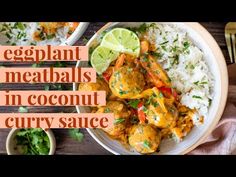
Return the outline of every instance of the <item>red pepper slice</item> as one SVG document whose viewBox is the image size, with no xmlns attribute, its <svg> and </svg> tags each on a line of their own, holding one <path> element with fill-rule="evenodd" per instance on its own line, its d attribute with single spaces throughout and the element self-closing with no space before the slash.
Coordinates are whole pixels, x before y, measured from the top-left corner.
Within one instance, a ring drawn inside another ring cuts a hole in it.
<svg viewBox="0 0 236 177">
<path fill-rule="evenodd" d="M 161 91 L 166 92 L 170 94 L 172 94 L 172 89 L 168 87 L 162 87 L 158 89 Z"/>
<path fill-rule="evenodd" d="M 110 78 L 112 75 L 114 71 L 114 67 L 108 67 L 106 71 L 102 74 L 104 79 L 108 84 L 110 79 Z"/>
<path fill-rule="evenodd" d="M 108 82 L 109 82 L 111 75 L 109 73 L 105 72 L 102 74 L 105 81 Z"/>
<path fill-rule="evenodd" d="M 176 90 L 173 89 L 172 92 L 172 96 L 173 94 L 174 98 L 178 100 L 178 92 L 177 94 Z"/>
<path fill-rule="evenodd" d="M 139 102 L 138 107 L 138 111 L 137 109 L 138 115 L 138 117 L 140 121 L 140 123 L 145 123 L 146 117 L 146 116 L 143 110 L 143 103 L 141 102 Z"/>
<path fill-rule="evenodd" d="M 166 93 L 173 96 L 175 99 L 178 99 L 178 94 L 175 89 L 174 89 L 167 87 L 162 87 L 158 89 L 164 93 Z"/>
</svg>

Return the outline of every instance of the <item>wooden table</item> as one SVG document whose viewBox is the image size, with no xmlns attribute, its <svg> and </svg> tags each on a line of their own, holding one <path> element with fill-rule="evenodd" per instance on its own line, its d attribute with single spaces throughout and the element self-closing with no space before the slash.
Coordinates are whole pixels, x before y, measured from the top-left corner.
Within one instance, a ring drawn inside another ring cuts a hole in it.
<svg viewBox="0 0 236 177">
<path fill-rule="evenodd" d="M 57 141 L 57 145 L 56 154 L 63 154 L 67 155 L 78 154 L 100 154 L 102 155 L 111 154 L 101 146 L 88 134 L 86 130 L 81 130 L 85 136 L 84 140 L 80 143 L 70 138 L 68 134 L 68 130 L 58 129 L 53 129 Z M 213 36 L 216 40 L 222 50 L 226 60 L 227 64 L 230 64 L 230 62 L 226 44 L 224 36 L 224 27 L 226 23 L 206 22 L 201 23 Z M 37 90 L 44 89 L 44 84 L 0 84 L 0 90 L 7 90 L 5 89 L 14 90 Z M 72 112 L 76 109 L 73 107 L 29 107 L 29 112 L 47 113 L 48 112 Z M 87 40 L 91 38 L 96 31 L 102 27 L 106 23 L 99 22 L 97 23 L 90 23 L 89 27 L 81 38 L 76 44 L 83 45 L 87 42 Z M 5 144 L 6 140 L 9 130 L 7 129 L 0 129 L 0 154 L 6 154 Z M 17 112 L 19 107 L 0 107 L 0 112 L 4 112 L 8 113 L 13 112 Z M 16 67 L 25 66 L 30 66 L 32 65 L 21 64 L 15 65 L 17 64 L 10 64 L 3 63 L 4 66 L 12 67 L 12 66 Z M 70 66 L 74 66 L 75 62 L 72 62 L 67 65 Z M 72 88 L 71 84 L 66 86 L 71 89 Z"/>
</svg>

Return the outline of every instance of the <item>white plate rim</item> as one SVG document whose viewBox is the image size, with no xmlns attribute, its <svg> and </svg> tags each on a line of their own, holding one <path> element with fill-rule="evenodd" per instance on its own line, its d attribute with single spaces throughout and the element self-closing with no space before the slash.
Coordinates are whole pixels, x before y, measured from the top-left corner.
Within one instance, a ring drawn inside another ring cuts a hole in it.
<svg viewBox="0 0 236 177">
<path fill-rule="evenodd" d="M 201 37 L 209 39 L 204 41 L 210 46 L 208 47 L 215 49 L 214 52 L 214 56 L 217 56 L 217 62 L 220 69 L 220 73 L 223 89 L 221 90 L 228 90 L 228 75 L 225 59 L 221 50 L 217 43 L 210 33 L 200 24 L 196 22 L 185 22 L 184 25 L 186 25 L 196 31 Z M 223 113 L 226 103 L 228 91 L 224 92 L 221 92 L 221 99 L 220 97 L 221 103 L 217 112 L 217 117 L 215 117 L 214 121 L 211 122 L 211 125 L 205 133 L 204 135 L 199 138 L 197 142 L 187 149 L 186 149 L 179 153 L 180 154 L 185 154 L 189 152 L 195 148 L 205 140 L 206 138 L 212 131 L 220 119 Z M 89 46 L 100 33 L 106 29 L 110 27 L 118 24 L 120 22 L 110 22 L 103 26 L 89 41 L 86 46 Z M 88 133 L 103 147 L 110 152 L 116 155 L 117 155 L 121 154 L 117 152 L 112 149 L 100 141 L 93 132 L 89 129 L 87 129 Z M 76 85 L 77 84 L 73 83 L 73 90 L 76 90 Z M 80 113 L 79 106 L 76 106 L 77 112 Z M 79 62 L 77 62 L 76 67 L 80 66 L 79 65 Z"/>
</svg>

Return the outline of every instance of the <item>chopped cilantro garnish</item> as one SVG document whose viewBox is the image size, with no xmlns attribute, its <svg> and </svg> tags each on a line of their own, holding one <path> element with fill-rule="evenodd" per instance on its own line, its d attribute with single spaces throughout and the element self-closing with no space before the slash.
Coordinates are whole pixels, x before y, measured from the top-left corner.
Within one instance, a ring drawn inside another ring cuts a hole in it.
<svg viewBox="0 0 236 177">
<path fill-rule="evenodd" d="M 50 150 L 50 142 L 48 137 L 46 133 L 43 129 L 37 128 L 32 128 L 28 129 L 20 129 L 17 133 L 15 138 L 16 140 L 16 148 L 19 152 L 20 154 L 27 155 L 48 155 Z"/>
<path fill-rule="evenodd" d="M 8 33 L 6 33 L 6 37 L 9 39 L 11 39 L 12 38 L 10 34 Z"/>
<path fill-rule="evenodd" d="M 159 96 L 159 98 L 163 98 L 163 95 L 160 91 Z"/>
<path fill-rule="evenodd" d="M 202 97 L 195 95 L 193 95 L 192 98 L 201 99 L 202 99 Z"/>
<path fill-rule="evenodd" d="M 143 142 L 143 146 L 148 149 L 150 148 L 150 142 L 146 140 Z"/>
<path fill-rule="evenodd" d="M 138 105 L 140 101 L 138 100 L 130 100 L 128 103 L 132 108 L 137 109 L 138 107 Z"/>
<path fill-rule="evenodd" d="M 148 24 L 144 23 L 138 27 L 128 28 L 130 30 L 136 33 L 137 34 L 142 34 L 146 32 L 151 28 L 157 27 L 156 26 L 156 24 L 154 23 Z"/>
<path fill-rule="evenodd" d="M 24 30 L 25 28 L 24 24 L 21 22 L 16 22 L 16 27 L 21 30 Z"/>
<path fill-rule="evenodd" d="M 159 105 L 157 102 L 153 102 L 153 106 L 156 107 L 160 106 Z"/>
<path fill-rule="evenodd" d="M 54 38 L 55 36 L 55 34 L 49 34 L 47 35 L 46 36 L 46 37 L 48 40 Z"/>
<path fill-rule="evenodd" d="M 212 103 L 212 99 L 209 99 L 209 105 L 210 107 Z"/>
<path fill-rule="evenodd" d="M 104 113 L 110 113 L 111 112 L 110 108 L 105 108 Z"/>
<path fill-rule="evenodd" d="M 80 142 L 83 140 L 84 136 L 84 134 L 79 131 L 81 130 L 77 128 L 75 129 L 69 129 L 69 133 L 70 137 Z"/>
<path fill-rule="evenodd" d="M 118 124 L 124 122 L 126 120 L 123 118 L 118 118 L 114 120 L 114 124 Z"/>
<path fill-rule="evenodd" d="M 187 41 L 186 41 L 183 43 L 184 47 L 184 51 L 188 49 L 190 45 L 191 44 Z"/>
<path fill-rule="evenodd" d="M 119 91 L 119 94 L 122 95 L 127 94 L 129 92 L 127 91 L 121 91 L 123 90 Z"/>
<path fill-rule="evenodd" d="M 169 42 L 170 41 L 165 41 L 161 43 L 158 45 L 163 45 Z"/>
</svg>

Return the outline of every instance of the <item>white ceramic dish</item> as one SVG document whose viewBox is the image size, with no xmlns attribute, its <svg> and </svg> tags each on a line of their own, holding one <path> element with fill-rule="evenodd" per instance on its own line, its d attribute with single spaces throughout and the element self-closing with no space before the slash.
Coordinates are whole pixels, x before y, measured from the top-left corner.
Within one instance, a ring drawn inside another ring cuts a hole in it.
<svg viewBox="0 0 236 177">
<path fill-rule="evenodd" d="M 64 45 L 62 46 L 68 45 L 70 46 L 75 44 L 80 38 L 83 34 L 87 28 L 89 24 L 88 22 L 79 22 L 79 24 L 73 33 L 62 43 L 59 45 Z M 1 38 L 0 36 L 0 40 L 4 40 Z"/>
<path fill-rule="evenodd" d="M 80 22 L 78 26 L 68 39 L 63 43 L 60 45 L 67 45 L 71 46 L 69 45 L 74 45 L 77 41 L 83 34 L 87 28 L 89 24 L 88 22 Z"/>
<path fill-rule="evenodd" d="M 6 148 L 8 156 L 9 155 L 20 155 L 19 152 L 17 152 L 14 148 L 16 145 L 15 137 L 17 133 L 20 129 L 12 129 L 9 133 L 7 137 L 6 144 Z M 53 130 L 47 129 L 49 130 L 45 131 L 48 137 L 49 137 L 50 145 L 50 150 L 48 155 L 53 155 L 55 152 L 56 146 L 56 142 L 55 137 L 52 131 Z"/>
<path fill-rule="evenodd" d="M 214 39 L 207 30 L 198 23 L 174 23 L 181 29 L 187 32 L 190 38 L 196 46 L 202 50 L 207 63 L 212 73 L 215 80 L 214 89 L 214 96 L 208 115 L 205 119 L 204 124 L 198 127 L 194 127 L 192 131 L 186 136 L 182 142 L 176 143 L 172 140 L 166 140 L 162 141 L 159 154 L 185 154 L 192 150 L 200 144 L 212 131 L 220 119 L 224 109 L 226 103 L 228 88 L 228 76 L 227 69 L 224 57 L 218 45 Z M 109 151 L 114 154 L 139 154 L 136 152 L 125 148 L 117 141 L 113 140 L 106 135 L 102 130 L 96 129 L 87 129 L 90 135 L 102 146 Z M 115 23 L 109 23 L 99 30 L 90 40 L 87 44 L 87 46 L 91 46 L 97 43 L 98 36 L 105 30 L 111 28 L 120 26 L 131 27 L 140 25 L 142 23 L 131 22 L 121 23 L 117 22 Z M 90 109 L 87 107 L 82 107 L 76 106 L 78 113 L 89 112 Z M 76 67 L 80 67 L 88 65 L 84 62 L 78 62 Z M 78 85 L 74 83 L 72 89 L 77 90 Z"/>
</svg>

